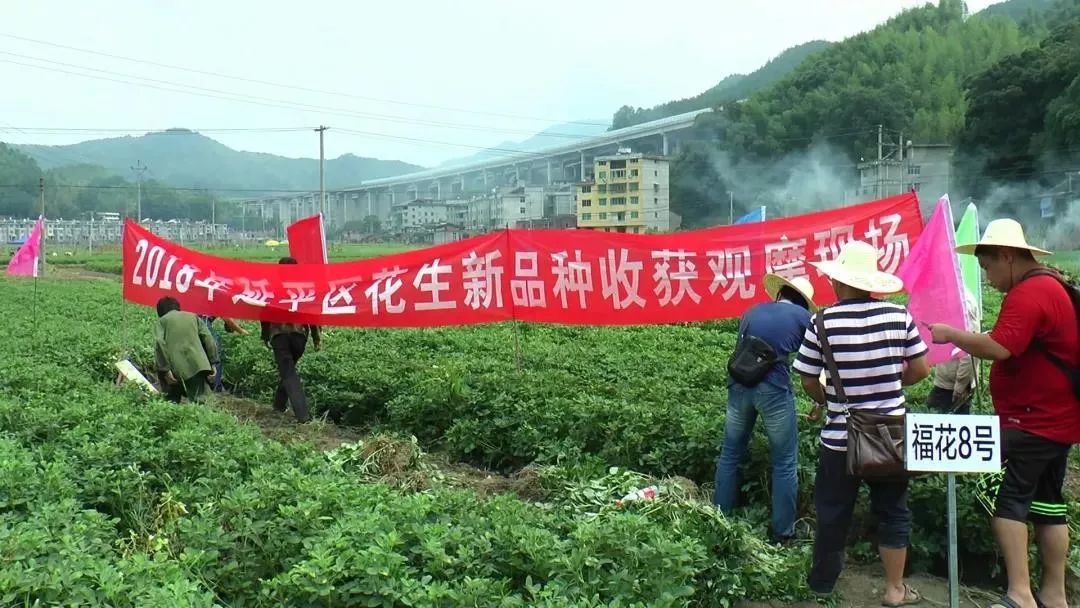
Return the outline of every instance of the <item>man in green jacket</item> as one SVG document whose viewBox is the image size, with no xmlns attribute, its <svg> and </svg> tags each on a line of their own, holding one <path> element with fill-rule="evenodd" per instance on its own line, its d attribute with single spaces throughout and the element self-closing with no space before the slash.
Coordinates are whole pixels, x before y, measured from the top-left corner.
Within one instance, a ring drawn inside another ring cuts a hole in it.
<svg viewBox="0 0 1080 608">
<path fill-rule="evenodd" d="M 164 297 L 157 302 L 158 322 L 155 329 L 155 362 L 168 399 L 179 402 L 183 395 L 192 401 L 201 401 L 209 389 L 209 384 L 214 378 L 214 370 L 220 356 L 212 335 L 207 326 L 195 314 L 181 311 L 179 302 L 171 297 Z"/>
</svg>

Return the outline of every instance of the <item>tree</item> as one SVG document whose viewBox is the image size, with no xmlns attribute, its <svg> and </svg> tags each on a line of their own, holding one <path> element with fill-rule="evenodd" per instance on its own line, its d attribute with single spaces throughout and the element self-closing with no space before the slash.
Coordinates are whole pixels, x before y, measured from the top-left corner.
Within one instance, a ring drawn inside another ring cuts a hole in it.
<svg viewBox="0 0 1080 608">
<path fill-rule="evenodd" d="M 671 167 L 670 184 L 671 210 L 680 215 L 685 226 L 696 226 L 704 224 L 710 217 L 718 215 L 721 210 L 720 199 L 727 200 L 728 187 L 718 170 L 709 147 L 699 142 L 689 142 Z"/>
<path fill-rule="evenodd" d="M 1003 59 L 972 78 L 968 84 L 966 126 L 959 140 L 964 153 L 961 163 L 969 182 L 974 182 L 973 191 L 979 193 L 978 183 L 986 183 L 985 176 L 997 181 L 1025 180 L 1040 175 L 1063 157 L 1075 156 L 1074 144 L 1080 143 L 1080 104 L 1077 77 L 1080 72 L 1080 21 L 1073 21 L 1057 28 L 1037 47 Z"/>
<path fill-rule="evenodd" d="M 0 143 L 0 216 L 21 218 L 34 217 L 39 213 L 38 197 L 39 179 L 42 175 L 41 171 L 36 162 L 28 156 Z"/>
</svg>

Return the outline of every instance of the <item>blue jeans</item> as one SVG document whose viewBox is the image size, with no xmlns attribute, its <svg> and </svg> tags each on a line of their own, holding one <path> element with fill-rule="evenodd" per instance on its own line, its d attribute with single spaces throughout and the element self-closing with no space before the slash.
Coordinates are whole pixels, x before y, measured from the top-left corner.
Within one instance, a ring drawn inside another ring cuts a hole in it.
<svg viewBox="0 0 1080 608">
<path fill-rule="evenodd" d="M 772 499 L 771 532 L 774 539 L 793 537 L 798 486 L 797 474 L 798 442 L 794 395 L 790 387 L 780 388 L 764 382 L 752 388 L 733 383 L 729 388 L 724 440 L 716 471 L 714 503 L 723 513 L 730 513 L 736 502 L 739 488 L 737 477 L 737 470 L 745 456 L 757 417 L 760 412 L 769 445 L 772 468 Z"/>
</svg>

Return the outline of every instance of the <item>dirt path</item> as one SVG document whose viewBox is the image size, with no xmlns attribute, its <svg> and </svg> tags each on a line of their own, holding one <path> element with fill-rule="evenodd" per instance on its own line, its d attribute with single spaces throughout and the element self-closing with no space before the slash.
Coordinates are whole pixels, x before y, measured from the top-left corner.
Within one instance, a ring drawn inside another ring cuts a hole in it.
<svg viewBox="0 0 1080 608">
<path fill-rule="evenodd" d="M 880 606 L 883 589 L 883 574 L 880 567 L 862 566 L 848 566 L 840 577 L 837 589 L 840 600 L 831 605 L 841 608 L 860 608 Z M 924 600 L 920 606 L 929 607 L 948 607 L 948 584 L 947 580 L 927 575 L 917 575 L 909 578 L 907 582 L 923 596 Z M 973 588 L 962 587 L 959 594 L 960 608 L 981 608 L 999 596 L 986 590 Z M 778 603 L 748 602 L 738 605 L 738 608 L 819 608 L 821 604 L 813 602 L 804 602 L 792 604 Z"/>
<path fill-rule="evenodd" d="M 51 264 L 46 267 L 46 278 L 51 278 L 73 280 L 102 280 L 119 281 L 120 276 L 115 274 L 100 272 L 89 270 L 82 265 L 72 264 Z"/>
<path fill-rule="evenodd" d="M 285 443 L 299 442 L 308 443 L 323 451 L 330 451 L 343 445 L 366 441 L 378 441 L 384 451 L 416 452 L 422 460 L 421 465 L 408 467 L 419 471 L 407 471 L 404 464 L 396 470 L 386 471 L 386 482 L 393 484 L 401 481 L 401 475 L 409 473 L 408 485 L 426 487 L 436 483 L 471 489 L 483 496 L 513 493 L 526 500 L 536 500 L 540 490 L 537 480 L 527 473 L 508 477 L 460 463 L 452 462 L 443 455 L 423 453 L 404 440 L 397 441 L 368 433 L 361 429 L 341 426 L 319 419 L 306 424 L 297 424 L 291 413 L 281 413 L 266 405 L 248 399 L 219 394 L 211 406 L 232 414 L 241 422 L 256 425 L 267 438 Z"/>
</svg>

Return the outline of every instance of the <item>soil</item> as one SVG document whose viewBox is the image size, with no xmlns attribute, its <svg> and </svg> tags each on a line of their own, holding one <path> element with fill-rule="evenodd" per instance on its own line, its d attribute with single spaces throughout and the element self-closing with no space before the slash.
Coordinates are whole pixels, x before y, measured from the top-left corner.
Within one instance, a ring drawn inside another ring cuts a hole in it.
<svg viewBox="0 0 1080 608">
<path fill-rule="evenodd" d="M 862 566 L 848 566 L 837 583 L 836 598 L 823 599 L 820 603 L 804 602 L 792 604 L 759 602 L 747 602 L 737 605 L 737 608 L 777 608 L 781 607 L 815 608 L 823 604 L 843 608 L 862 608 L 872 606 L 880 606 L 883 593 L 883 574 L 880 567 Z M 927 575 L 916 575 L 907 579 L 907 583 L 921 594 L 924 599 L 920 606 L 931 607 L 949 607 L 948 581 L 944 579 Z M 968 588 L 962 586 L 959 593 L 959 607 L 964 608 L 981 608 L 999 596 L 983 589 Z"/>
<path fill-rule="evenodd" d="M 370 439 L 371 435 L 362 429 L 339 425 L 320 419 L 304 424 L 298 424 L 292 414 L 277 412 L 271 407 L 248 399 L 219 394 L 210 404 L 231 414 L 241 422 L 255 424 L 267 438 L 283 442 L 301 442 L 310 444 L 323 451 L 329 451 L 342 445 Z M 526 469 L 512 476 L 504 476 L 482 469 L 451 461 L 442 454 L 423 454 L 425 461 L 440 473 L 447 484 L 471 489 L 483 496 L 513 493 L 526 500 L 535 500 L 540 496 L 539 480 Z"/>
<path fill-rule="evenodd" d="M 74 264 L 68 265 L 51 264 L 46 266 L 46 278 L 50 278 L 80 280 L 102 280 L 119 281 L 120 277 L 115 274 L 106 273 L 89 270 L 81 265 Z"/>
</svg>

